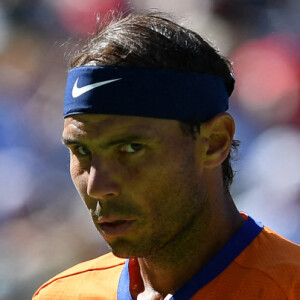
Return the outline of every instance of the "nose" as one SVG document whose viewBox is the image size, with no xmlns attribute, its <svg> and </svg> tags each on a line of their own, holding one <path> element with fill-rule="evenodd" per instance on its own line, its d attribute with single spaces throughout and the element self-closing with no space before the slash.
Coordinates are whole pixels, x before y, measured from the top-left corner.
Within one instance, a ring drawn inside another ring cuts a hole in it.
<svg viewBox="0 0 300 300">
<path fill-rule="evenodd" d="M 99 169 L 101 168 L 96 166 L 91 166 L 88 178 L 87 190 L 87 194 L 91 197 L 95 199 L 101 199 L 105 200 L 105 199 L 120 195 L 120 186 L 114 178 L 113 173 L 108 170 L 103 170 L 103 168 Z"/>
</svg>

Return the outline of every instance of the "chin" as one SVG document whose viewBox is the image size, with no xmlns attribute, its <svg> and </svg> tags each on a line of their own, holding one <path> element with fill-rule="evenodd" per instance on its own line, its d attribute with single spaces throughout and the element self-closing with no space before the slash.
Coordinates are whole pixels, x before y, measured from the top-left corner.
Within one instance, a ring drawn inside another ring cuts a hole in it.
<svg viewBox="0 0 300 300">
<path fill-rule="evenodd" d="M 120 253 L 113 250 L 112 249 L 112 253 L 117 257 L 125 259 L 135 258 L 137 256 L 132 256 L 125 253 Z"/>
<path fill-rule="evenodd" d="M 120 258 L 134 258 L 141 257 L 135 253 L 133 253 L 133 251 L 122 249 L 118 249 L 110 247 L 109 247 L 114 255 Z"/>
<path fill-rule="evenodd" d="M 127 241 L 117 241 L 113 243 L 109 243 L 108 245 L 112 253 L 116 256 L 120 258 L 134 258 L 143 257 L 142 253 L 140 253 L 139 249 L 138 249 Z"/>
</svg>

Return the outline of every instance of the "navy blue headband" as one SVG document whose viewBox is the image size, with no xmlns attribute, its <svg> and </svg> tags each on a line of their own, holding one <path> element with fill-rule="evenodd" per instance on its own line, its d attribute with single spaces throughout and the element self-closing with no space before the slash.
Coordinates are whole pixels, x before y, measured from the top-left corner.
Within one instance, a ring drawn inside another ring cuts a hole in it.
<svg viewBox="0 0 300 300">
<path fill-rule="evenodd" d="M 160 69 L 153 69 L 130 67 L 106 66 L 95 67 L 89 66 L 85 66 L 72 69 L 69 73 L 65 92 L 64 113 L 64 117 L 77 114 L 110 114 L 147 117 L 178 120 L 182 121 L 193 120 L 199 120 L 203 122 L 228 109 L 228 93 L 224 84 L 224 80 L 220 77 L 215 75 L 204 73 L 188 72 Z"/>
</svg>

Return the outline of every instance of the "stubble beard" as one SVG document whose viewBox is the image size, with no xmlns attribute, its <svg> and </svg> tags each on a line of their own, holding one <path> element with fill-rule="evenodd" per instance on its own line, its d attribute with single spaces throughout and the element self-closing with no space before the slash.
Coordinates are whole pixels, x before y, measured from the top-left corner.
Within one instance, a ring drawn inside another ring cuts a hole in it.
<svg viewBox="0 0 300 300">
<path fill-rule="evenodd" d="M 197 191 L 188 195 L 194 201 L 188 201 L 187 205 L 182 209 L 181 213 L 169 220 L 160 231 L 158 227 L 148 236 L 147 232 L 138 239 L 131 240 L 124 238 L 119 238 L 112 242 L 111 243 L 107 242 L 107 245 L 116 256 L 124 258 L 142 258 L 158 262 L 161 266 L 165 263 L 171 262 L 176 263 L 177 259 L 182 259 L 183 252 L 188 253 L 189 249 L 193 249 L 192 245 L 202 234 L 202 228 L 198 226 L 201 222 L 205 227 L 205 216 L 209 207 L 207 198 L 203 195 L 202 191 L 196 190 Z M 154 226 L 160 223 L 162 218 L 166 218 L 161 211 L 153 220 L 150 226 Z M 191 190 L 195 187 L 190 186 Z M 163 199 L 159 201 L 164 201 Z"/>
<path fill-rule="evenodd" d="M 116 238 L 110 241 L 106 240 L 107 245 L 116 256 L 124 258 L 148 258 L 152 260 L 171 260 L 175 261 L 182 256 L 182 252 L 190 248 L 197 238 L 201 237 L 206 221 L 206 216 L 209 215 L 209 203 L 203 185 L 195 175 L 197 171 L 190 167 L 196 165 L 191 156 L 181 161 L 181 165 L 174 169 L 172 176 L 168 176 L 170 172 L 164 177 L 163 171 L 161 176 L 157 176 L 157 180 L 151 183 L 148 189 L 143 191 L 143 195 L 148 195 L 148 200 L 141 203 L 156 203 L 156 211 L 151 210 L 142 215 L 145 211 L 134 206 L 129 207 L 127 201 L 117 201 L 109 208 L 113 211 L 118 212 L 133 213 L 133 216 L 138 216 L 137 232 L 132 233 L 127 236 Z M 154 191 L 165 191 L 164 195 Z M 171 215 L 169 210 L 172 210 Z M 144 225 L 143 218 L 145 219 Z"/>
</svg>

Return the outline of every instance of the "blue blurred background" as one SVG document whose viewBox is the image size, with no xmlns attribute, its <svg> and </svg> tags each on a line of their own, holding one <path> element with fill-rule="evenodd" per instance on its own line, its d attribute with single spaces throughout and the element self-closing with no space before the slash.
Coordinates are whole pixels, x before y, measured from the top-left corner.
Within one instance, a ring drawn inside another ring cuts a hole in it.
<svg viewBox="0 0 300 300">
<path fill-rule="evenodd" d="M 96 17 L 100 12 L 100 18 L 109 10 L 125 11 L 129 9 L 135 11 L 154 8 L 173 13 L 182 24 L 198 32 L 217 45 L 221 52 L 233 60 L 237 80 L 236 89 L 231 99 L 231 114 L 235 117 L 237 125 L 236 138 L 242 140 L 238 160 L 235 164 L 237 175 L 232 191 L 237 206 L 290 240 L 300 243 L 300 154 L 299 43 L 299 0 L 171 0 L 134 0 L 130 1 L 110 0 L 1 0 L 0 5 L 0 205 L 0 300 L 30 299 L 35 290 L 45 281 L 59 272 L 79 262 L 93 258 L 106 252 L 107 248 L 92 225 L 89 215 L 71 182 L 68 169 L 68 153 L 60 141 L 63 123 L 62 108 L 68 53 L 82 43 L 95 28 Z"/>
</svg>

